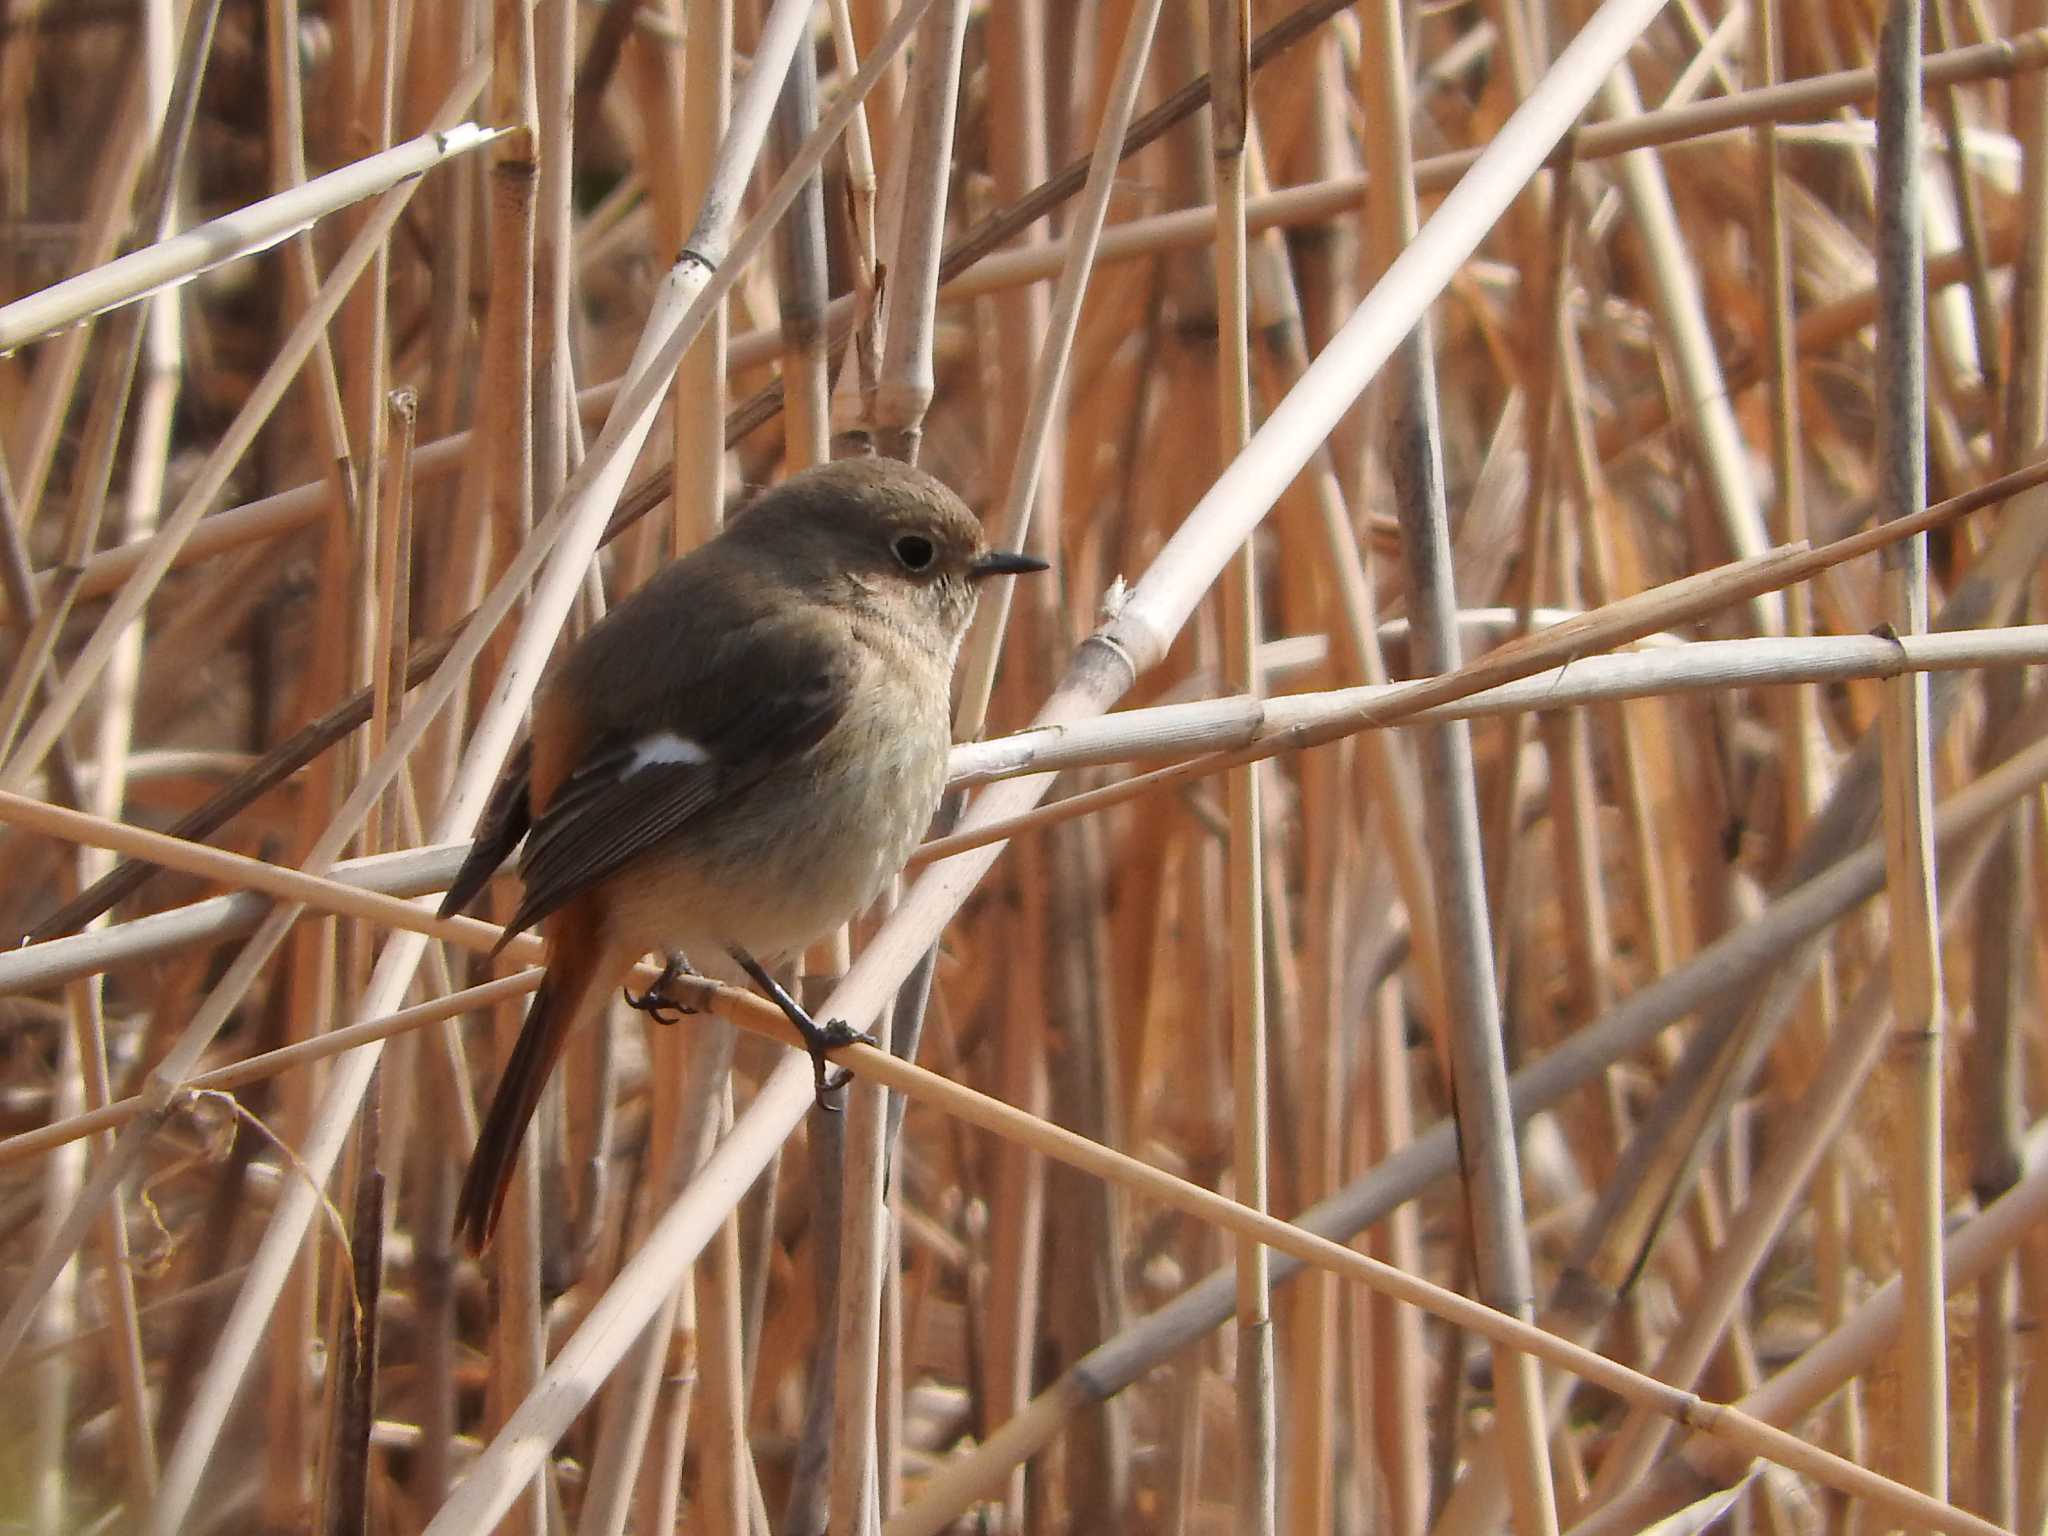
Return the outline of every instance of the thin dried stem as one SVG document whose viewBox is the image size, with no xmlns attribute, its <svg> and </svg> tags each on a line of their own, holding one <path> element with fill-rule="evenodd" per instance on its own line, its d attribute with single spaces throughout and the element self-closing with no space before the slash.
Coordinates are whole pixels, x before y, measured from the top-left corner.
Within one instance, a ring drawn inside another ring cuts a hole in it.
<svg viewBox="0 0 2048 1536">
<path fill-rule="evenodd" d="M 1233 1169 L 1239 1201 L 1261 1212 L 1269 1208 L 1269 1089 L 1264 886 L 1263 819 L 1257 764 L 1246 764 L 1226 776 L 1229 823 L 1225 882 L 1230 944 Z M 1246 219 L 1250 11 L 1247 0 L 1212 0 L 1208 13 L 1212 92 L 1210 123 L 1217 206 L 1217 386 L 1221 460 L 1226 465 L 1246 448 L 1251 436 L 1250 321 Z M 1278 1460 L 1275 1343 L 1266 1252 L 1257 1244 L 1239 1243 L 1236 1253 L 1239 1452 L 1236 1530 L 1243 1536 L 1259 1536 L 1276 1530 Z M 1261 619 L 1255 546 L 1249 539 L 1233 561 L 1223 587 L 1224 674 L 1234 690 L 1256 698 L 1266 690 L 1256 664 Z"/>
<path fill-rule="evenodd" d="M 1932 726 L 1926 680 L 1915 676 L 1884 684 L 1881 731 L 1891 986 L 1904 1048 L 1898 1069 L 1906 1122 L 1894 1145 L 1906 1325 L 1904 1378 L 1908 1481 L 1936 1497 L 1946 1497 L 1948 1478 L 1947 1335 L 1943 1275 L 1942 984 L 1932 822 Z M 1923 255 L 1920 203 L 1920 5 L 1906 2 L 1889 7 L 1881 31 L 1877 246 L 1881 300 L 1878 355 L 1879 515 L 1884 522 L 1911 517 L 1925 505 L 1924 291 L 1918 275 Z M 1919 538 L 1891 548 L 1885 558 L 1887 619 L 1898 633 L 1924 633 L 1929 615 L 1926 540 Z"/>
</svg>

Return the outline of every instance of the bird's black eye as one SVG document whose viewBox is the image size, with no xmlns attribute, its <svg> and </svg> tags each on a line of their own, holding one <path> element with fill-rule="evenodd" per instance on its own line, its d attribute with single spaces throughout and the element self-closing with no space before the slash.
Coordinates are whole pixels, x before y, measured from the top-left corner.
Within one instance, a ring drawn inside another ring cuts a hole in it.
<svg viewBox="0 0 2048 1536">
<path fill-rule="evenodd" d="M 935 546 L 929 538 L 913 534 L 905 534 L 897 538 L 892 545 L 893 552 L 904 567 L 913 572 L 922 571 L 930 565 L 935 557 Z"/>
</svg>

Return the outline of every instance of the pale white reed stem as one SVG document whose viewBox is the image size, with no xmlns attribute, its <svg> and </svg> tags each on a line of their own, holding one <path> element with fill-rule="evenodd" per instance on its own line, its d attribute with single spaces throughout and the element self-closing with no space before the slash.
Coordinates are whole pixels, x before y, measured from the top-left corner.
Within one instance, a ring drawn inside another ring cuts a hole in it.
<svg viewBox="0 0 2048 1536">
<path fill-rule="evenodd" d="M 40 989 L 83 975 L 162 956 L 192 944 L 207 944 L 253 932 L 272 907 L 271 899 L 252 883 L 250 888 L 0 954 L 0 995 Z M 344 861 L 329 868 L 326 879 L 386 895 L 407 897 L 447 888 L 469 847 L 465 842 L 431 847 L 420 847 Z"/>
<path fill-rule="evenodd" d="M 1601 702 L 1770 685 L 1810 684 L 1892 676 L 1903 670 L 1945 671 L 1988 666 L 2048 664 L 2048 624 L 1897 637 L 1853 636 L 1653 643 L 1646 650 L 1596 656 L 1405 716 L 1400 725 L 1565 708 Z M 950 783 L 963 788 L 1028 774 L 1142 761 L 1189 759 L 1347 726 L 1378 730 L 1385 703 L 1408 685 L 1404 682 L 1255 699 L 1235 695 L 1120 712 L 1060 727 L 1033 727 L 992 740 L 958 744 L 952 749 Z M 271 907 L 266 884 L 252 879 L 244 890 L 0 954 L 0 996 L 24 992 L 251 932 Z M 409 897 L 447 888 L 468 844 L 450 842 L 344 861 L 328 870 L 327 880 L 388 896 Z M 307 886 L 296 896 L 321 910 L 347 911 Z"/>
<path fill-rule="evenodd" d="M 1083 645 L 1069 674 L 1040 713 L 1039 724 L 1058 725 L 1099 714 L 1163 654 L 1199 600 L 1341 415 L 1574 121 L 1606 72 L 1659 10 L 1660 0 L 1607 0 L 1479 158 L 1477 163 L 1255 436 L 1251 445 L 1197 504 L 1105 630 Z M 489 1446 L 427 1530 L 439 1536 L 486 1526 L 502 1512 L 662 1301 L 661 1276 L 693 1258 L 812 1104 L 808 1065 L 792 1059 L 776 1070 L 694 1183 L 669 1210 Z M 997 857 L 999 848 L 984 846 L 926 871 L 826 1003 L 825 1011 L 858 1027 L 870 1021 Z M 1030 808 L 1050 786 L 1049 775 L 995 784 L 969 808 L 962 830 Z"/>
<path fill-rule="evenodd" d="M 911 68 L 911 87 L 899 129 L 900 145 L 893 170 L 895 215 L 883 302 L 880 368 L 867 403 L 870 427 L 882 455 L 917 463 L 924 418 L 937 389 L 933 350 L 936 329 L 938 277 L 942 258 L 968 12 L 963 0 L 947 0 L 927 19 Z"/>
<path fill-rule="evenodd" d="M 851 116 L 844 137 L 849 199 L 858 255 L 856 284 L 872 285 L 876 260 L 876 233 L 877 181 L 865 109 L 861 108 Z M 843 75 L 859 58 L 848 0 L 828 0 L 830 27 L 840 71 Z"/>
<path fill-rule="evenodd" d="M 506 131 L 468 122 L 419 136 L 144 247 L 0 307 L 0 356 L 63 328 L 174 287 L 226 263 L 262 251 L 340 209 L 385 192 L 402 181 L 419 177 L 443 162 L 487 144 Z"/>
<path fill-rule="evenodd" d="M 1461 1198 L 1475 1294 L 1526 1322 L 1534 1322 L 1534 1279 L 1517 1136 L 1509 1095 L 1501 1003 L 1482 845 L 1477 773 L 1469 724 L 1453 722 L 1415 733 L 1415 759 L 1421 770 L 1421 819 L 1429 860 L 1443 1000 L 1437 1051 L 1444 1059 L 1457 1109 L 1461 1156 Z M 1384 454 L 1402 536 L 1403 576 L 1412 628 L 1411 651 L 1429 670 L 1449 672 L 1461 666 L 1434 343 L 1427 314 L 1397 345 L 1381 389 Z M 1363 210 L 1367 260 L 1390 269 L 1416 235 L 1420 212 L 1414 186 L 1404 20 L 1397 3 L 1362 6 L 1365 43 L 1359 76 L 1370 165 L 1377 171 Z M 1516 1536 L 1557 1536 L 1558 1502 L 1544 1432 L 1542 1376 L 1535 1358 L 1496 1346 L 1492 1353 L 1494 1407 L 1503 1451 L 1495 1473 L 1506 1484 Z M 1606 74 L 1608 84 L 1628 66 L 1619 60 Z"/>
<path fill-rule="evenodd" d="M 2034 665 L 2048 660 L 2048 624 L 1993 630 L 1944 632 L 1890 639 L 1864 635 L 1782 639 L 1746 639 L 1655 644 L 1638 651 L 1598 655 L 1423 710 L 1400 721 L 1402 725 L 1567 708 L 1591 703 L 1778 684 L 1807 684 L 1896 675 L 1901 670 L 1950 670 L 1993 665 Z M 1387 701 L 1408 685 L 1392 683 L 1263 698 L 1236 695 L 1121 712 L 1058 729 L 1030 728 L 1007 736 L 956 745 L 949 764 L 953 786 L 975 785 L 1027 773 L 1151 760 L 1192 758 L 1355 722 L 1360 730 L 1374 729 Z M 0 978 L 8 957 L 0 956 Z"/>
</svg>

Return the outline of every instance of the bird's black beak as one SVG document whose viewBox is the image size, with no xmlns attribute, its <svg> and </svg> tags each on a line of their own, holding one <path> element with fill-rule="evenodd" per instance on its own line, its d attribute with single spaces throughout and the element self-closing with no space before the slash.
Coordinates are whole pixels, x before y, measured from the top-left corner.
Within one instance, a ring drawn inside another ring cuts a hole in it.
<svg viewBox="0 0 2048 1536">
<path fill-rule="evenodd" d="M 968 567 L 970 577 L 977 580 L 996 575 L 1016 575 L 1043 571 L 1049 568 L 1045 560 L 1014 552 L 990 551 L 974 559 Z"/>
</svg>

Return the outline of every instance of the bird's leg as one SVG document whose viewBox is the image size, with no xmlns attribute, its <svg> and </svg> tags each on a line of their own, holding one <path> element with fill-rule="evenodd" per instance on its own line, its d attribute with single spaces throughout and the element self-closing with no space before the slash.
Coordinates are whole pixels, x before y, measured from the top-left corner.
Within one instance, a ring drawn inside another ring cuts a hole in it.
<svg viewBox="0 0 2048 1536">
<path fill-rule="evenodd" d="M 684 1002 L 669 989 L 680 979 L 700 976 L 683 953 L 677 951 L 666 954 L 663 970 L 645 992 L 635 995 L 629 987 L 622 989 L 625 1002 L 632 1008 L 646 1013 L 665 1026 L 679 1022 L 681 1017 L 698 1013 L 699 1008 Z"/>
<path fill-rule="evenodd" d="M 835 1019 L 818 1024 L 748 951 L 728 942 L 728 951 L 755 984 L 775 1003 L 802 1038 L 813 1065 L 816 1082 L 817 1102 L 821 1108 L 837 1108 L 827 1102 L 827 1095 L 846 1085 L 852 1075 L 847 1069 L 831 1067 L 828 1053 L 855 1043 L 875 1045 L 879 1042 L 870 1034 L 855 1030 L 843 1020 Z"/>
</svg>

